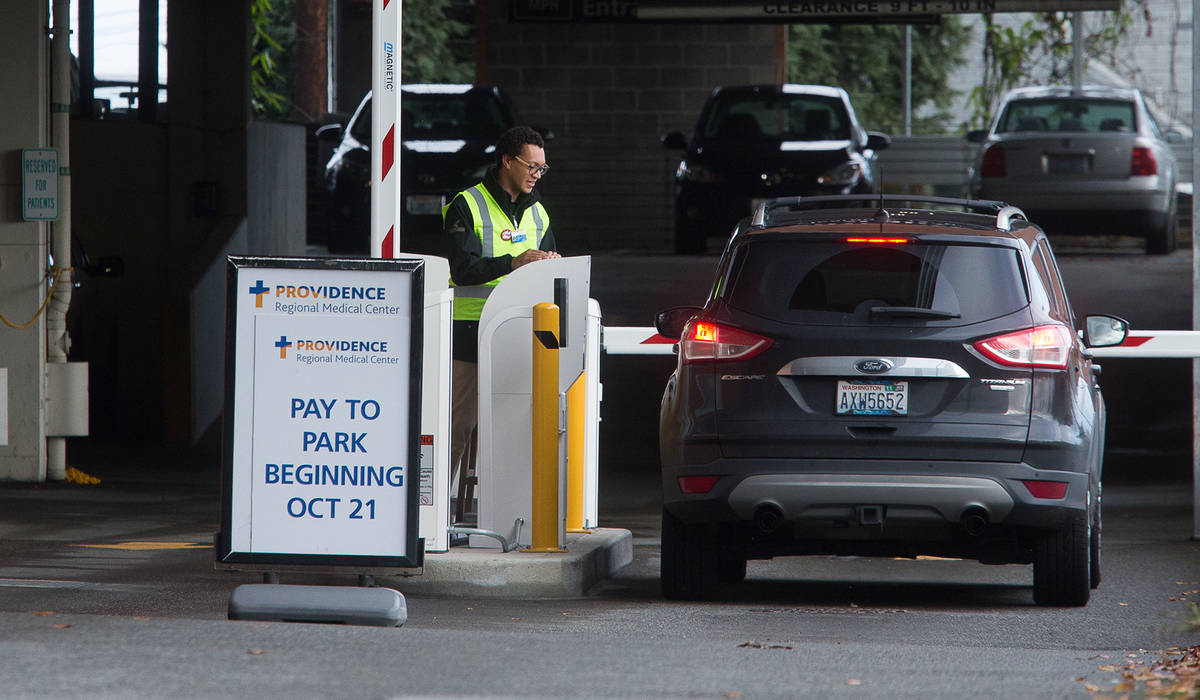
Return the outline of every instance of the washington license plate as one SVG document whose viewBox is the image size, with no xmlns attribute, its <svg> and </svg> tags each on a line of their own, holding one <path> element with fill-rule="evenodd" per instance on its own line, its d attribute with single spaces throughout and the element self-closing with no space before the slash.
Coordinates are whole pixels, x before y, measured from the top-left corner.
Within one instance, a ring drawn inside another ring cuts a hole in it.
<svg viewBox="0 0 1200 700">
<path fill-rule="evenodd" d="M 855 380 L 839 380 L 837 384 L 836 401 L 836 415 L 908 415 L 908 382 L 876 380 L 871 381 Z"/>
</svg>

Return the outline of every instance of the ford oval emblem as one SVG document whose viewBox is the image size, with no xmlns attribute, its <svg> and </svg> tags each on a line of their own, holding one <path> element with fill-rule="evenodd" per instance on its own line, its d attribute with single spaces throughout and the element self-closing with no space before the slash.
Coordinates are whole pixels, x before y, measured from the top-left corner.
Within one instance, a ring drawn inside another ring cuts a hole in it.
<svg viewBox="0 0 1200 700">
<path fill-rule="evenodd" d="M 878 359 L 865 359 L 857 361 L 854 366 L 858 371 L 867 374 L 880 374 L 888 372 L 894 367 L 894 363 L 885 359 L 880 358 Z"/>
</svg>

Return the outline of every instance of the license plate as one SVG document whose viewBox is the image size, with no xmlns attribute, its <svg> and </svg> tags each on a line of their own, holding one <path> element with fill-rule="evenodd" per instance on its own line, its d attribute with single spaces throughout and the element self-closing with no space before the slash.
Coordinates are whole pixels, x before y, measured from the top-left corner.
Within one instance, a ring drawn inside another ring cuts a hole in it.
<svg viewBox="0 0 1200 700">
<path fill-rule="evenodd" d="M 445 202 L 444 196 L 440 195 L 409 195 L 406 200 L 406 206 L 408 214 L 421 215 L 441 215 Z"/>
<path fill-rule="evenodd" d="M 1091 160 L 1088 155 L 1080 154 L 1046 154 L 1046 173 L 1051 174 L 1067 175 L 1080 174 L 1085 174 L 1091 171 Z"/>
<path fill-rule="evenodd" d="M 836 415 L 908 415 L 908 382 L 900 381 L 873 380 L 869 381 L 857 380 L 839 380 L 837 384 L 836 407 Z"/>
</svg>

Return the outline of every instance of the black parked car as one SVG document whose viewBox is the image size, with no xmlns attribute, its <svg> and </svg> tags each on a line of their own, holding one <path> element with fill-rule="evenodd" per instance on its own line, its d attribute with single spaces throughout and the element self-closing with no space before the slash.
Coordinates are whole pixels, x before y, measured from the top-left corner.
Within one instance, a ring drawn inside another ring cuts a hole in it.
<svg viewBox="0 0 1200 700">
<path fill-rule="evenodd" d="M 668 381 L 661 404 L 660 435 L 663 499 L 661 576 L 667 598 L 704 599 L 717 595 L 719 583 L 741 581 L 747 560 L 805 554 L 911 557 L 926 555 L 971 559 L 990 564 L 1033 564 L 1034 599 L 1041 605 L 1083 605 L 1100 581 L 1101 489 L 1105 408 L 1087 347 L 1123 343 L 1129 325 L 1109 316 L 1087 316 L 1081 338 L 1046 235 L 1018 210 L 1002 203 L 907 196 L 792 198 L 768 202 L 739 224 L 718 264 L 713 290 L 704 307 L 677 308 L 658 315 L 659 333 L 678 340 L 678 367 Z"/>
<path fill-rule="evenodd" d="M 498 87 L 449 84 L 409 84 L 401 87 L 401 135 L 403 146 L 401 164 L 401 245 L 405 251 L 446 255 L 440 240 L 442 209 L 454 194 L 479 182 L 487 168 L 494 163 L 494 142 L 503 131 L 521 122 L 518 112 L 506 94 Z M 329 223 L 326 240 L 330 252 L 367 253 L 370 235 L 370 152 L 372 95 L 368 92 L 346 125 L 332 124 L 318 129 L 319 138 L 339 141 L 325 167 L 325 182 L 330 196 Z M 547 131 L 538 129 L 547 139 L 552 137 Z"/>
<path fill-rule="evenodd" d="M 786 196 L 853 194 L 877 192 L 876 152 L 891 145 L 886 134 L 866 131 L 859 123 L 846 91 L 836 87 L 787 84 L 716 88 L 703 107 L 689 144 L 680 132 L 667 133 L 660 141 L 669 149 L 687 149 L 675 174 L 675 251 L 682 253 L 704 252 L 708 236 L 728 236 L 734 225 L 767 198 Z"/>
</svg>

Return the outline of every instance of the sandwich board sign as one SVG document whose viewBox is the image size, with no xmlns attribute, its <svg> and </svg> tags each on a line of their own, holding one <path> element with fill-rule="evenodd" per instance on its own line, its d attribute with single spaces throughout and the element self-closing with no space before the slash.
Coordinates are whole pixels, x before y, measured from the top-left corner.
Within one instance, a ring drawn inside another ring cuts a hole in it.
<svg viewBox="0 0 1200 700">
<path fill-rule="evenodd" d="M 222 476 L 222 530 L 217 537 L 217 565 L 345 566 L 366 569 L 418 567 L 424 555 L 418 539 L 421 367 L 424 262 L 420 260 L 271 258 L 230 256 L 227 271 L 224 434 Z"/>
</svg>

